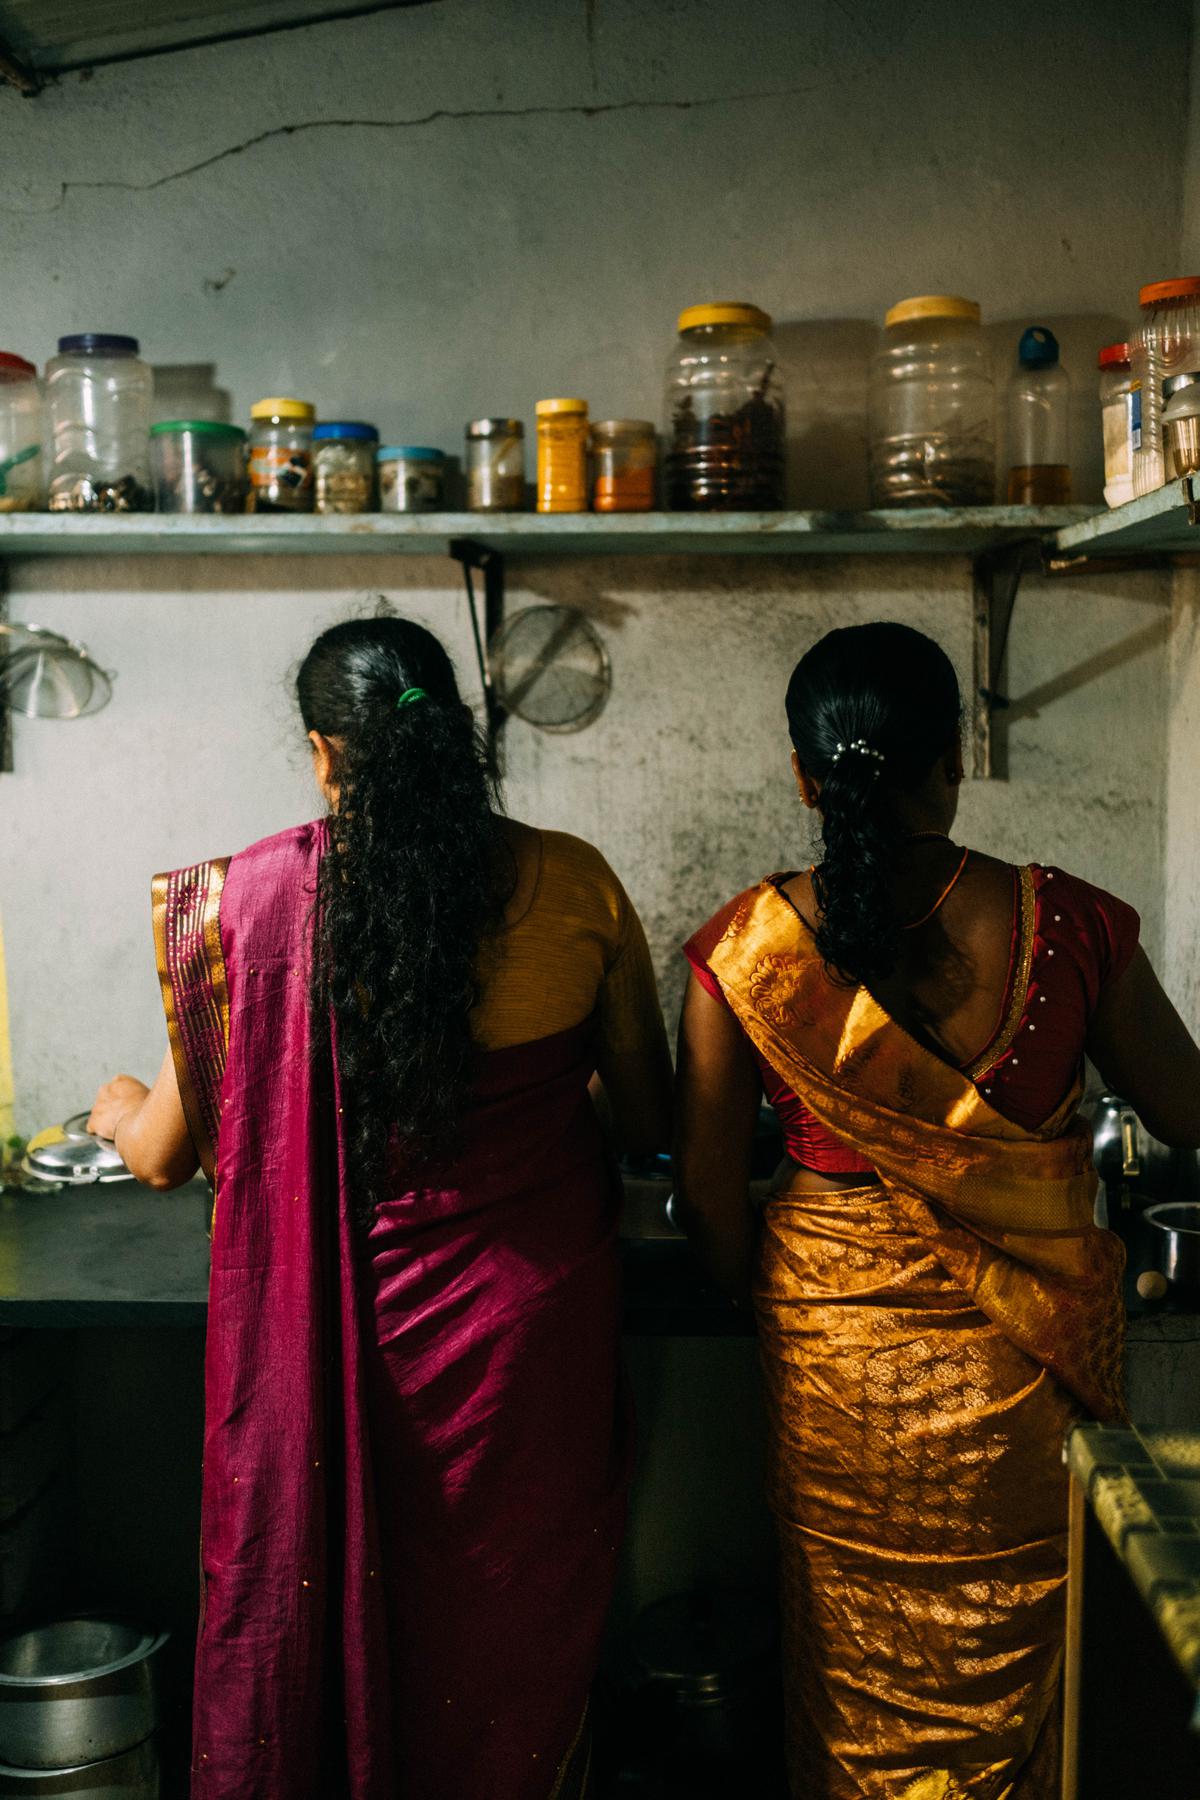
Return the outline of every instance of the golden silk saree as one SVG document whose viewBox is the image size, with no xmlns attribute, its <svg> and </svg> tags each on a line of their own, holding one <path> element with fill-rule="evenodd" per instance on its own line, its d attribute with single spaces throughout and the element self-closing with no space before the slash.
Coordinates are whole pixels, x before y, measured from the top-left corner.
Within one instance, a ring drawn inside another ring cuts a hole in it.
<svg viewBox="0 0 1200 1800">
<path fill-rule="evenodd" d="M 1054 1800 L 1066 1566 L 1066 1482 L 1060 1458 L 1065 1427 L 1081 1407 L 1104 1419 L 1120 1416 L 1123 1327 L 1120 1243 L 1095 1225 L 1090 1135 L 1075 1119 L 1078 1090 L 1034 1133 L 994 1111 L 970 1081 L 899 1027 L 867 992 L 831 983 L 805 924 L 769 881 L 744 897 L 708 963 L 745 1032 L 823 1125 L 874 1163 L 878 1185 L 810 1193 L 783 1183 L 767 1204 L 755 1295 L 771 1429 L 769 1493 L 780 1540 L 790 1777 L 795 1800 Z"/>
</svg>

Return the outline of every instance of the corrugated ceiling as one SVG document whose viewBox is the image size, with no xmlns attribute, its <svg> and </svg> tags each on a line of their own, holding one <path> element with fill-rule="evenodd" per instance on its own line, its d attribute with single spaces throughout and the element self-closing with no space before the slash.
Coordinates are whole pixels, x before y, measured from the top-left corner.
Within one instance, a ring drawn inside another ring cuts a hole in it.
<svg viewBox="0 0 1200 1800">
<path fill-rule="evenodd" d="M 374 4 L 334 0 L 0 0 L 0 41 L 13 59 L 28 69 L 45 74 L 307 24 L 419 4 L 431 4 L 433 0 L 379 0 Z"/>
</svg>

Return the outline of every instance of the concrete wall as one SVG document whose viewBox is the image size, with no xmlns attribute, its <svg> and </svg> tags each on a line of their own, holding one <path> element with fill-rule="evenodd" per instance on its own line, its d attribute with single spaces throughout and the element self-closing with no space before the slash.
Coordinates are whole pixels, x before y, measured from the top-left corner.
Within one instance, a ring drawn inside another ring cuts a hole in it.
<svg viewBox="0 0 1200 1800">
<path fill-rule="evenodd" d="M 1118 0 L 998 9 L 756 0 L 733 10 L 713 0 L 649 8 L 632 0 L 437 0 L 433 5 L 73 75 L 32 103 L 0 92 L 5 346 L 43 359 L 58 332 L 89 327 L 138 331 L 180 411 L 198 380 L 236 418 L 264 391 L 310 394 L 324 414 L 374 417 L 387 437 L 457 446 L 467 416 L 504 410 L 528 416 L 539 393 L 580 390 L 598 413 L 654 413 L 677 306 L 714 293 L 744 293 L 771 309 L 791 368 L 794 502 L 860 503 L 866 358 L 881 311 L 901 293 L 944 288 L 978 295 L 1006 359 L 1018 328 L 1035 316 L 1059 328 L 1076 381 L 1079 491 L 1099 490 L 1093 351 L 1124 324 L 1139 280 L 1175 268 L 1187 108 L 1188 8 L 1160 9 L 1153 32 L 1129 34 Z M 13 999 L 18 1121 L 29 1129 L 77 1107 L 114 1064 L 149 1070 L 162 1042 L 143 895 L 155 867 L 239 846 L 310 808 L 284 677 L 314 631 L 376 587 L 445 632 L 466 672 L 468 639 L 454 572 L 446 564 L 181 561 L 13 564 L 11 612 L 81 634 L 119 675 L 113 706 L 93 722 L 19 728 L 16 775 L 0 783 L 10 848 L 0 872 Z M 645 911 L 673 1006 L 679 937 L 732 889 L 806 852 L 788 787 L 779 705 L 789 665 L 818 631 L 851 618 L 905 617 L 940 635 L 968 670 L 970 601 L 966 562 L 583 562 L 514 570 L 514 603 L 550 596 L 585 605 L 611 643 L 616 691 L 600 724 L 574 739 L 511 732 L 510 795 L 517 811 L 597 838 Z M 1014 624 L 1012 780 L 965 794 L 963 829 L 999 853 L 1056 858 L 1125 892 L 1146 911 L 1149 944 L 1161 948 L 1166 599 L 1152 577 L 1132 576 L 1026 590 Z M 1134 92 L 1154 93 L 1155 132 L 1106 131 Z"/>
</svg>

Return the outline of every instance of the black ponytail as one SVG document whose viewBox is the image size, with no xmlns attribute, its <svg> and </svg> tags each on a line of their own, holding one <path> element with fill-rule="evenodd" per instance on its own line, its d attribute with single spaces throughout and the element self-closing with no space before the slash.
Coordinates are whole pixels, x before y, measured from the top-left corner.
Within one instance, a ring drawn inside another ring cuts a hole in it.
<svg viewBox="0 0 1200 1800">
<path fill-rule="evenodd" d="M 816 944 L 833 978 L 854 985 L 882 979 L 896 966 L 900 925 L 892 903 L 890 877 L 902 835 L 894 810 L 895 795 L 918 788 L 955 741 L 962 709 L 957 679 L 949 658 L 935 642 L 905 625 L 880 623 L 835 630 L 819 641 L 794 668 L 785 703 L 791 739 L 802 767 L 819 783 L 823 857 L 812 878 L 820 915 Z"/>
<path fill-rule="evenodd" d="M 382 1193 L 389 1146 L 396 1138 L 407 1169 L 413 1173 L 453 1148 L 477 1058 L 469 1017 L 478 997 L 478 967 L 486 941 L 501 926 L 514 878 L 486 752 L 470 712 L 461 700 L 450 658 L 433 634 L 402 618 L 379 618 L 338 624 L 318 637 L 298 671 L 297 694 L 305 728 L 334 741 L 337 794 L 317 895 L 313 1001 L 335 1014 L 356 1216 L 368 1224 Z"/>
</svg>

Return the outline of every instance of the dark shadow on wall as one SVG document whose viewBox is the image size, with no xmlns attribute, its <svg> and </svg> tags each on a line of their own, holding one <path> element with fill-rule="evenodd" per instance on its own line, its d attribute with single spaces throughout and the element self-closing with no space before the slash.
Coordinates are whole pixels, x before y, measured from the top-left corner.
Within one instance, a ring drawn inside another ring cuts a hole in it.
<svg viewBox="0 0 1200 1800">
<path fill-rule="evenodd" d="M 868 320 L 836 319 L 775 322 L 772 335 L 779 351 L 787 397 L 787 505 L 800 510 L 860 510 L 868 506 L 868 390 L 870 363 L 878 338 L 878 328 Z"/>
</svg>

